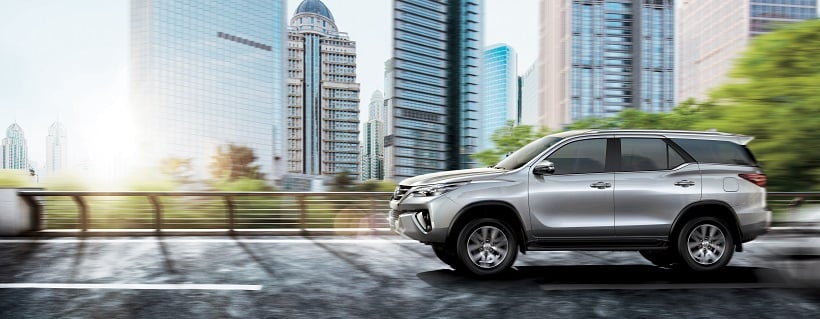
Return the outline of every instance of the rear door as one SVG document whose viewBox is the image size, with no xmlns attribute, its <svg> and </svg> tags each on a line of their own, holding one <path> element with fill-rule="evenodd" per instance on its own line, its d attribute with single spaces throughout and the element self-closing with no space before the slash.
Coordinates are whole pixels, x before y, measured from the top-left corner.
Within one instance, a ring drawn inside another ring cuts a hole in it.
<svg viewBox="0 0 820 319">
<path fill-rule="evenodd" d="M 622 136 L 617 139 L 615 144 L 619 146 L 620 152 L 618 169 L 614 174 L 614 182 L 616 186 L 614 193 L 615 234 L 619 237 L 663 237 L 668 236 L 671 225 L 680 211 L 689 204 L 700 200 L 702 183 L 699 167 L 687 154 L 678 151 L 676 146 L 661 137 L 634 137 Z"/>
</svg>

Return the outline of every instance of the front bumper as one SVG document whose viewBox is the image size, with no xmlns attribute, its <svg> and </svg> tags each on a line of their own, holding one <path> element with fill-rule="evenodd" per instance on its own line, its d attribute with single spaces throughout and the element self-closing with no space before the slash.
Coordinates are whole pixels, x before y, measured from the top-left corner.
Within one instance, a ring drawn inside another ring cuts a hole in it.
<svg viewBox="0 0 820 319">
<path fill-rule="evenodd" d="M 455 203 L 450 199 L 444 195 L 432 198 L 418 197 L 406 197 L 399 200 L 394 200 L 390 202 L 391 209 L 387 217 L 389 225 L 392 231 L 404 237 L 426 243 L 444 243 L 448 235 L 450 226 L 459 209 Z"/>
</svg>

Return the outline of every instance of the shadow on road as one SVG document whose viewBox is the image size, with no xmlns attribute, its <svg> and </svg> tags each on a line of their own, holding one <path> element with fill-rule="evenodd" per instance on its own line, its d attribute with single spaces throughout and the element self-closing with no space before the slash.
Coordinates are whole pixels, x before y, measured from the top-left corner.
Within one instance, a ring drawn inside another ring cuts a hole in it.
<svg viewBox="0 0 820 319">
<path fill-rule="evenodd" d="M 784 285 L 781 276 L 777 270 L 767 268 L 749 267 L 728 267 L 713 273 L 694 273 L 667 269 L 646 265 L 585 265 L 581 266 L 525 266 L 517 267 L 499 277 L 488 279 L 479 279 L 448 269 L 444 269 L 419 273 L 416 276 L 433 287 L 449 290 L 503 295 L 529 293 L 534 291 L 555 290 L 620 289 L 688 289 L 711 288 L 770 288 Z"/>
</svg>

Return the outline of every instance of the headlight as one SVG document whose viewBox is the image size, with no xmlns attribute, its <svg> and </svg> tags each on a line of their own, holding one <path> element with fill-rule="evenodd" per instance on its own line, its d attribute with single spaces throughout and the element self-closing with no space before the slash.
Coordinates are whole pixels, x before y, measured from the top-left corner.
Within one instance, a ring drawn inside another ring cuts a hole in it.
<svg viewBox="0 0 820 319">
<path fill-rule="evenodd" d="M 456 189 L 461 186 L 468 184 L 470 182 L 458 182 L 460 183 L 436 184 L 413 187 L 409 192 L 409 196 L 414 197 L 424 197 L 439 196 Z"/>
</svg>

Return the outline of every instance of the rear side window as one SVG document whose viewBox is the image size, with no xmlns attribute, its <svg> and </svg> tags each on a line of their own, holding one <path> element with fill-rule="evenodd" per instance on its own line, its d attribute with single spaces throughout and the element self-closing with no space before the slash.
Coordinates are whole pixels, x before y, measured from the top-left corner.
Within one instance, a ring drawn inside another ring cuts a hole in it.
<svg viewBox="0 0 820 319">
<path fill-rule="evenodd" d="M 621 138 L 621 157 L 620 161 L 621 167 L 620 171 L 644 171 L 665 170 L 675 168 L 684 162 L 683 158 L 663 140 L 655 138 Z"/>
<path fill-rule="evenodd" d="M 745 146 L 726 141 L 686 139 L 673 139 L 674 142 L 680 146 L 698 162 L 703 163 L 712 163 L 737 165 L 758 166 L 750 151 Z"/>
</svg>

